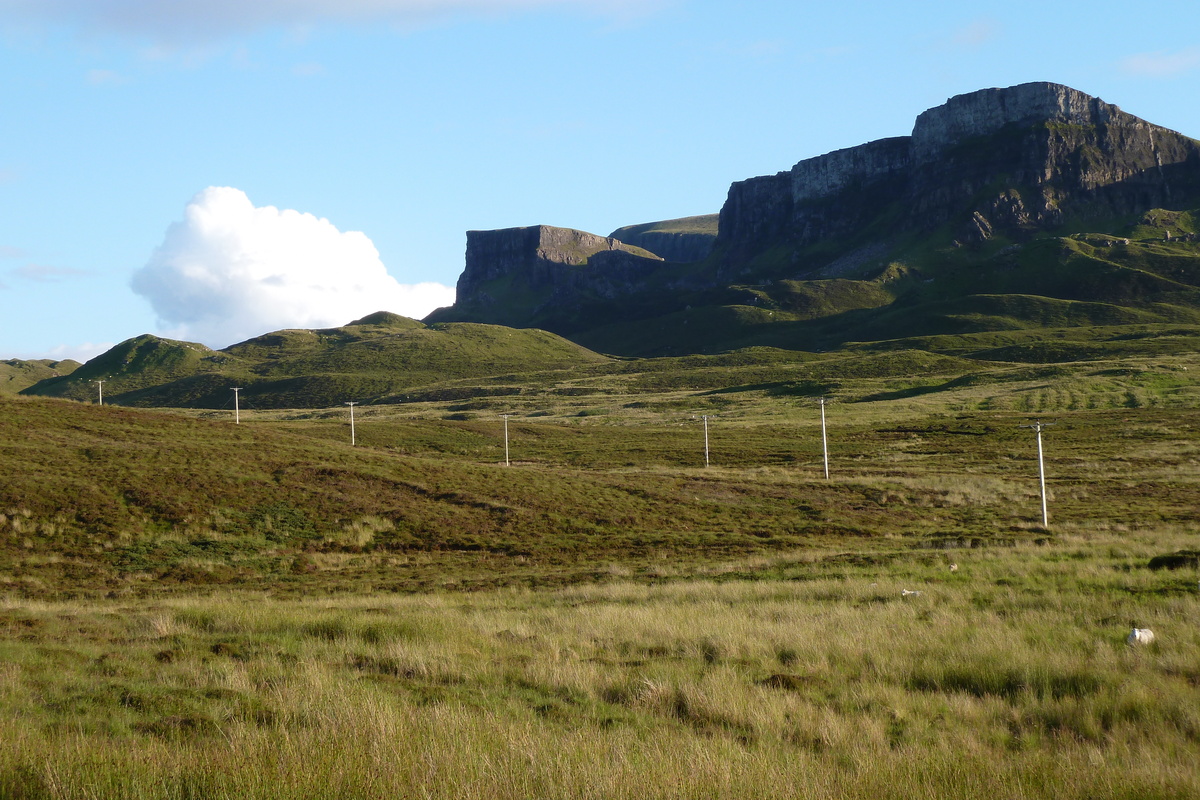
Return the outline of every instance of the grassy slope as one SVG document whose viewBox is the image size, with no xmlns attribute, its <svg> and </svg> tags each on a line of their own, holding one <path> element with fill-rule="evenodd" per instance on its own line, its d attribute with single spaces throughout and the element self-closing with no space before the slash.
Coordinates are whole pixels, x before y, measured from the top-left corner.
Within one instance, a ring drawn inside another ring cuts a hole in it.
<svg viewBox="0 0 1200 800">
<path fill-rule="evenodd" d="M 794 280 L 797 270 L 820 265 L 863 244 L 855 241 L 822 244 L 796 258 L 760 254 L 751 271 L 762 283 L 732 285 L 726 290 L 695 293 L 679 302 L 641 303 L 634 297 L 627 305 L 639 309 L 637 320 L 603 323 L 572 334 L 572 338 L 600 352 L 647 356 L 694 352 L 713 352 L 754 345 L 802 349 L 828 349 L 849 342 L 1035 327 L 1080 328 L 1080 340 L 1088 339 L 1087 327 L 1121 322 L 1200 323 L 1200 243 L 1180 240 L 1179 234 L 1193 232 L 1194 213 L 1156 210 L 1134 220 L 1113 222 L 1109 232 L 1046 236 L 1019 245 L 999 238 L 978 247 L 949 247 L 940 233 L 894 246 L 890 265 L 871 258 L 835 279 Z M 715 269 L 719 256 L 694 270 Z"/>
<path fill-rule="evenodd" d="M 56 361 L 52 360 L 31 360 L 9 359 L 0 362 L 0 394 L 14 394 L 42 380 L 68 374 L 81 366 L 78 362 L 71 360 Z"/>
<path fill-rule="evenodd" d="M 1145 514 L 1182 520 L 1200 506 L 1196 485 L 1170 469 L 1186 469 L 1200 372 L 1196 355 L 1061 365 L 1019 366 L 974 362 L 917 351 L 847 352 L 797 358 L 784 351 L 761 351 L 601 365 L 543 376 L 540 386 L 509 376 L 522 392 L 359 408 L 357 448 L 349 448 L 346 410 L 243 412 L 243 425 L 231 425 L 228 412 L 184 416 L 43 399 L 7 400 L 0 418 L 0 467 L 8 478 L 0 488 L 0 580 L 16 591 L 55 594 L 71 575 L 78 591 L 148 591 L 195 582 L 280 588 L 345 581 L 354 586 L 423 587 L 448 570 L 467 583 L 574 581 L 608 561 L 644 564 L 664 552 L 700 560 L 903 531 L 910 537 L 1024 535 L 1032 512 L 1028 438 L 1016 428 L 1033 414 L 1066 415 L 1070 421 L 1055 435 L 1063 511 L 1073 517 L 1133 521 Z M 822 482 L 813 397 L 832 395 L 838 481 Z M 1176 466 L 1146 473 L 1123 431 L 1164 441 L 1156 452 Z M 703 470 L 698 413 L 710 414 L 713 469 Z M 500 413 L 510 413 L 511 454 L 521 467 L 497 470 L 505 452 Z M 388 567 L 397 557 L 410 565 L 415 552 L 427 561 L 399 570 Z M 1141 485 L 1131 494 L 1123 482 L 1136 473 Z M 313 562 L 331 567 L 307 577 Z M 947 493 L 950 476 L 963 493 Z"/>
<path fill-rule="evenodd" d="M 1195 570 L 1150 571 L 1151 556 L 1200 546 L 1200 356 L 1197 351 L 1066 364 L 992 364 L 871 343 L 847 352 L 801 354 L 769 349 L 641 362 L 598 363 L 552 374 L 500 376 L 521 394 L 361 408 L 358 447 L 349 447 L 345 409 L 252 411 L 235 427 L 226 413 L 146 411 L 38 398 L 0 398 L 0 742 L 0 797 L 493 798 L 794 797 L 799 785 L 815 798 L 1190 797 L 1200 792 L 1200 683 Z M 1025 425 L 1037 415 L 1058 422 L 1045 432 L 1052 529 L 1039 528 L 1035 444 Z M 832 478 L 822 479 L 817 394 L 826 394 Z M 1159 642 L 1141 651 L 1123 644 L 1130 625 L 1154 628 Z M 713 467 L 704 469 L 697 411 L 709 412 Z M 501 411 L 509 411 L 513 466 L 504 468 Z"/>
<path fill-rule="evenodd" d="M 452 377 L 476 377 L 602 362 L 606 359 L 564 339 L 545 332 L 466 323 L 441 324 L 428 327 L 416 321 L 383 313 L 336 329 L 276 331 L 216 352 L 201 345 L 142 336 L 121 344 L 83 366 L 74 374 L 32 386 L 24 393 L 82 400 L 94 397 L 93 379 L 105 379 L 105 398 L 116 404 L 147 406 L 220 407 L 232 405 L 231 386 L 243 387 L 246 404 L 261 407 L 325 407 L 349 400 L 373 399 Z"/>
<path fill-rule="evenodd" d="M 676 233 L 701 234 L 715 236 L 717 232 L 719 214 L 708 214 L 634 225 L 623 226 L 609 235 L 614 238 L 621 239 L 623 235 L 650 233 Z"/>
</svg>

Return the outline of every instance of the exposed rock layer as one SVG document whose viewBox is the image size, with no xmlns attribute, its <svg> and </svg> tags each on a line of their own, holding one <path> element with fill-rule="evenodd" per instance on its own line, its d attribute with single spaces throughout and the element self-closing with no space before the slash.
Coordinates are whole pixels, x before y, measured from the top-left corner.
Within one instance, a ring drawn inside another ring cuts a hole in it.
<svg viewBox="0 0 1200 800">
<path fill-rule="evenodd" d="M 576 305 L 586 299 L 610 299 L 636 289 L 646 274 L 662 264 L 662 259 L 644 250 L 614 239 L 571 229 L 548 226 L 467 232 L 466 265 L 457 285 L 457 301 L 454 307 L 437 311 L 427 319 L 432 322 L 465 319 L 484 319 L 501 324 L 525 326 L 545 315 L 557 316 L 563 304 Z"/>
<path fill-rule="evenodd" d="M 989 89 L 958 96 L 917 116 L 912 135 L 886 139 L 800 161 L 788 171 L 733 183 L 721 211 L 713 256 L 704 257 L 711 242 L 671 235 L 650 224 L 620 229 L 616 238 L 545 226 L 468 233 L 466 265 L 459 282 L 457 305 L 431 314 L 430 321 L 468 320 L 543 327 L 564 334 L 605 323 L 692 302 L 666 296 L 684 291 L 720 294 L 722 287 L 752 279 L 768 280 L 848 276 L 861 268 L 886 262 L 897 241 L 917 239 L 939 229 L 964 246 L 1000 235 L 1019 240 L 1074 220 L 1127 218 L 1153 208 L 1184 209 L 1200 206 L 1200 142 L 1139 119 L 1106 102 L 1058 84 L 1031 83 L 1004 89 Z M 644 246 L 645 250 L 622 243 L 619 238 Z"/>
<path fill-rule="evenodd" d="M 918 116 L 911 136 L 882 140 L 801 161 L 789 171 L 732 184 L 721 214 L 718 244 L 727 250 L 727 265 L 734 269 L 754 253 L 783 244 L 798 250 L 822 240 L 856 234 L 890 210 L 892 221 L 876 232 L 878 236 L 931 229 L 949 222 L 957 224 L 966 239 L 1052 228 L 1069 216 L 1119 216 L 1158 206 L 1197 202 L 1200 197 L 1200 142 L 1132 116 L 1109 104 L 1065 86 L 1048 83 L 1031 83 L 1005 89 L 989 89 L 958 96 Z"/>
</svg>

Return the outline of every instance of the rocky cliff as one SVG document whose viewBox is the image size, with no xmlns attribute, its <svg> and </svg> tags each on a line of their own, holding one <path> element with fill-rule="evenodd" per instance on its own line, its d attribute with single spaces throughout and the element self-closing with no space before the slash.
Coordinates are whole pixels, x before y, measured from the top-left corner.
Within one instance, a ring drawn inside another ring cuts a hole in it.
<svg viewBox="0 0 1200 800">
<path fill-rule="evenodd" d="M 663 264 L 663 259 L 645 250 L 615 239 L 581 231 L 542 225 L 508 229 L 467 232 L 465 268 L 457 284 L 457 303 L 452 307 L 434 312 L 426 321 L 485 321 L 519 327 L 560 328 L 581 304 L 609 300 L 637 290 L 645 278 Z"/>
<path fill-rule="evenodd" d="M 747 317 L 783 319 L 770 310 L 777 288 L 787 282 L 817 279 L 869 279 L 897 260 L 923 270 L 927 265 L 912 262 L 942 251 L 965 252 L 995 238 L 1017 244 L 1064 229 L 1118 233 L 1150 209 L 1184 211 L 1200 207 L 1200 142 L 1123 112 L 1120 108 L 1065 86 L 1049 83 L 1033 83 L 960 95 L 917 116 L 911 135 L 880 140 L 802 160 L 788 170 L 733 183 L 713 232 L 711 216 L 625 227 L 606 237 L 546 226 L 468 233 L 466 266 L 458 283 L 458 303 L 431 316 L 430 321 L 465 320 L 544 328 L 564 335 L 707 307 L 750 307 Z M 823 303 L 831 315 L 847 305 Z"/>
<path fill-rule="evenodd" d="M 832 239 L 885 241 L 904 233 L 928 231 L 949 223 L 962 244 L 1002 233 L 1015 236 L 1056 227 L 1069 218 L 1116 217 L 1155 207 L 1183 207 L 1200 202 L 1200 143 L 1124 112 L 1113 105 L 1070 88 L 1052 83 L 1031 83 L 1004 89 L 989 89 L 958 96 L 918 116 L 911 136 L 882 140 L 800 161 L 789 171 L 732 184 L 720 217 L 718 247 L 724 248 L 726 270 L 735 274 L 759 253 L 782 247 L 790 252 L 788 266 L 799 274 L 822 265 L 819 258 L 805 258 L 805 248 Z"/>
</svg>

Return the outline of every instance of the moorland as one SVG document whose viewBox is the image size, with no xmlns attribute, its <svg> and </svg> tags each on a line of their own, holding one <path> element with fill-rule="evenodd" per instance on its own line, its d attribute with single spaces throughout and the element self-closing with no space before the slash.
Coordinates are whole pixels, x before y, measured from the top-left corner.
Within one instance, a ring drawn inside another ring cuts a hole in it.
<svg viewBox="0 0 1200 800">
<path fill-rule="evenodd" d="M 1200 360 L 1182 328 L 1146 354 L 1137 335 L 1124 338 L 1128 351 L 1049 363 L 988 362 L 910 350 L 796 355 L 767 349 L 678 359 L 612 360 L 477 380 L 440 399 L 357 406 L 352 446 L 348 409 L 231 409 L 145 409 L 5 395 L 0 420 L 0 562 L 3 734 L 0 797 L 981 797 L 1187 797 L 1200 793 L 1200 659 L 1196 551 L 1200 495 Z M 1041 525 L 1035 435 L 1025 424 L 1054 421 L 1044 434 L 1051 525 Z M 1125 645 L 1133 625 L 1157 632 L 1150 648 Z M 825 404 L 830 473 L 825 479 L 819 396 Z M 1184 551 L 1173 569 L 1151 569 L 1151 559 Z M 704 416 L 708 417 L 710 466 L 704 467 Z"/>
</svg>

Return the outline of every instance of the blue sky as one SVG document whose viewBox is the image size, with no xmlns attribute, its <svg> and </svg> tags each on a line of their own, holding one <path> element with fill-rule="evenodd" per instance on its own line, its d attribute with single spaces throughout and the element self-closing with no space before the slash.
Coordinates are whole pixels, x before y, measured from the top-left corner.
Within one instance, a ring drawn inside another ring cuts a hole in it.
<svg viewBox="0 0 1200 800">
<path fill-rule="evenodd" d="M 962 92 L 1039 80 L 1068 84 L 1160 125 L 1200 138 L 1200 7 L 1192 0 L 1139 8 L 1088 3 L 779 2 L 744 4 L 683 0 L 0 0 L 0 358 L 89 357 L 126 338 L 150 332 L 219 346 L 276 328 L 340 324 L 386 305 L 401 313 L 445 299 L 462 269 L 465 231 L 547 223 L 605 234 L 622 225 L 719 211 L 730 182 L 786 169 L 798 160 L 883 137 L 908 134 L 918 113 Z"/>
</svg>

